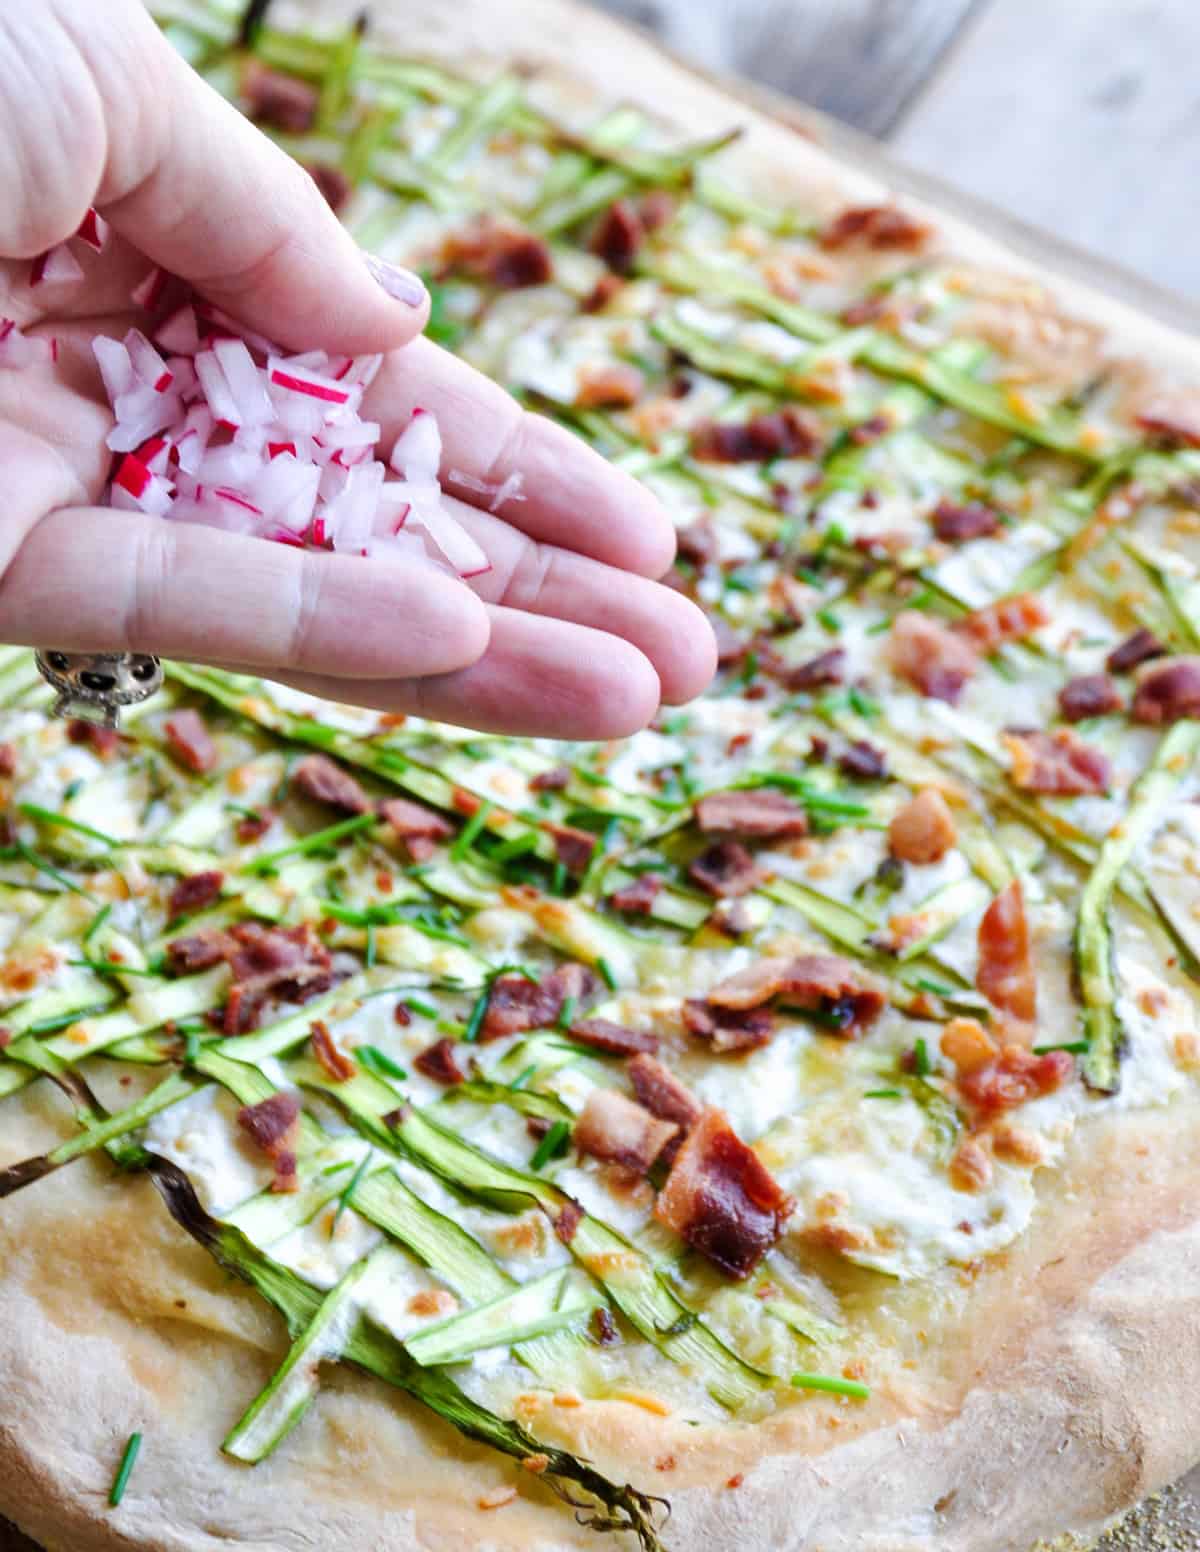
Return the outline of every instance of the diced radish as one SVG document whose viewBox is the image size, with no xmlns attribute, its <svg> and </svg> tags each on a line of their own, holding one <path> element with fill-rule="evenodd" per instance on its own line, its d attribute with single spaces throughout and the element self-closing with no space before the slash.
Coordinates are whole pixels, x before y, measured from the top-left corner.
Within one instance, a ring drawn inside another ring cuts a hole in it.
<svg viewBox="0 0 1200 1552">
<path fill-rule="evenodd" d="M 198 379 L 191 359 L 183 356 L 172 356 L 165 362 L 174 379 L 174 388 L 185 400 L 194 395 L 198 397 Z"/>
<path fill-rule="evenodd" d="M 115 407 L 117 400 L 134 385 L 134 372 L 128 351 L 124 345 L 105 336 L 98 336 L 93 340 L 92 347 L 110 404 Z"/>
<path fill-rule="evenodd" d="M 160 305 L 170 277 L 167 271 L 156 265 L 131 292 L 131 299 L 134 304 L 149 312 L 154 312 Z"/>
<path fill-rule="evenodd" d="M 406 527 L 416 523 L 421 526 L 452 568 L 463 578 L 481 574 L 491 569 L 491 564 L 483 550 L 456 519 L 452 518 L 439 504 L 426 503 L 415 509 Z"/>
<path fill-rule="evenodd" d="M 202 481 L 211 485 L 240 490 L 247 488 L 258 472 L 261 466 L 260 458 L 250 451 L 231 443 L 223 446 L 209 447 L 204 454 L 197 472 Z"/>
<path fill-rule="evenodd" d="M 357 358 L 353 362 L 348 376 L 349 380 L 364 389 L 368 388 L 374 380 L 382 366 L 384 358 L 381 353 Z"/>
<path fill-rule="evenodd" d="M 194 309 L 189 304 L 181 307 L 156 329 L 155 337 L 157 344 L 174 355 L 193 357 L 199 352 L 202 346 Z"/>
<path fill-rule="evenodd" d="M 389 460 L 392 468 L 403 477 L 410 480 L 436 480 L 442 452 L 440 432 L 435 418 L 424 410 L 416 409 L 409 424 L 397 439 Z"/>
<path fill-rule="evenodd" d="M 123 458 L 113 478 L 114 487 L 119 487 L 136 499 L 140 497 L 149 484 L 152 476 L 149 468 L 136 456 L 129 454 Z"/>
<path fill-rule="evenodd" d="M 293 455 L 282 454 L 259 469 L 250 488 L 254 499 L 262 508 L 267 517 L 296 532 L 301 532 L 309 526 L 317 499 L 320 471 L 312 465 L 301 464 Z"/>
<path fill-rule="evenodd" d="M 285 453 L 297 457 L 297 443 L 293 440 L 286 441 L 268 441 L 267 450 L 269 458 L 274 459 Z"/>
<path fill-rule="evenodd" d="M 142 382 L 161 394 L 166 392 L 173 386 L 174 376 L 163 359 L 141 332 L 132 328 L 125 337 L 124 344 L 136 375 Z"/>
<path fill-rule="evenodd" d="M 268 366 L 271 383 L 280 389 L 333 405 L 345 405 L 351 400 L 351 390 L 340 385 L 333 379 L 306 368 L 271 357 Z"/>
<path fill-rule="evenodd" d="M 43 284 L 72 284 L 84 279 L 84 271 L 66 244 L 60 244 L 33 259 L 28 282 L 31 288 Z"/>
<path fill-rule="evenodd" d="M 110 228 L 108 224 L 93 207 L 89 209 L 75 236 L 96 252 L 102 252 L 107 242 Z"/>
<path fill-rule="evenodd" d="M 233 399 L 239 411 L 239 425 L 244 426 L 262 426 L 274 419 L 274 406 L 263 384 L 262 378 L 245 343 L 240 340 L 220 340 L 214 342 L 212 352 L 220 364 Z"/>
<path fill-rule="evenodd" d="M 383 465 L 373 461 L 349 472 L 343 490 L 332 509 L 325 514 L 336 551 L 344 553 L 360 553 L 370 540 L 385 470 Z"/>
<path fill-rule="evenodd" d="M 172 444 L 163 436 L 151 438 L 136 450 L 136 457 L 151 473 L 166 476 L 169 465 Z"/>
<path fill-rule="evenodd" d="M 208 333 L 216 334 L 221 333 L 238 338 L 265 358 L 279 354 L 280 347 L 276 343 L 249 329 L 221 310 L 206 302 L 196 302 L 195 310 L 201 325 Z"/>
<path fill-rule="evenodd" d="M 219 361 L 213 351 L 201 351 L 194 359 L 195 369 L 209 409 L 218 422 L 236 428 L 243 424 L 238 404 L 231 391 Z"/>
</svg>

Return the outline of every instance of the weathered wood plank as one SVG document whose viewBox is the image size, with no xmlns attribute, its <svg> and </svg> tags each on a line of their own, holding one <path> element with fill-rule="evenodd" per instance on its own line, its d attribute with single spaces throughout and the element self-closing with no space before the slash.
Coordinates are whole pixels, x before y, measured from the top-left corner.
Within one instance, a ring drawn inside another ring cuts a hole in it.
<svg viewBox="0 0 1200 1552">
<path fill-rule="evenodd" d="M 675 52 L 708 70 L 738 73 L 798 98 L 872 134 L 885 135 L 911 97 L 921 87 L 966 18 L 987 0 L 596 0 L 605 9 L 650 28 Z"/>
<path fill-rule="evenodd" d="M 914 102 L 892 139 L 892 149 L 916 166 L 1002 205 L 1021 217 L 1102 254 L 1188 296 L 1200 298 L 1200 77 L 1191 65 L 1200 55 L 1200 6 L 1193 0 L 995 0 L 964 33 L 924 95 Z"/>
</svg>

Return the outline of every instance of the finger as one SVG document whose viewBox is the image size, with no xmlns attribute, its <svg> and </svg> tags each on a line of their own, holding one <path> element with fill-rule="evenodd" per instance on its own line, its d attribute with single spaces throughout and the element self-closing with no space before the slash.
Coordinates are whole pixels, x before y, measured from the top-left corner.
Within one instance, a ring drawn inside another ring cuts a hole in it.
<svg viewBox="0 0 1200 1552">
<path fill-rule="evenodd" d="M 418 406 L 436 415 L 443 439 L 442 479 L 448 489 L 476 505 L 488 505 L 456 472 L 496 489 L 515 474 L 521 477 L 520 499 L 509 499 L 498 509 L 503 517 L 535 538 L 586 554 L 605 562 L 652 578 L 664 575 L 675 555 L 675 530 L 662 506 L 646 487 L 609 463 L 578 438 L 546 418 L 523 411 L 509 393 L 424 338 L 386 362 L 368 396 L 365 413 L 384 424 L 386 437 L 394 436 Z"/>
<path fill-rule="evenodd" d="M 333 680 L 318 674 L 276 673 L 271 676 L 310 693 L 391 712 L 400 712 L 489 732 L 575 740 L 603 740 L 628 736 L 648 725 L 659 705 L 659 686 L 653 668 L 644 655 L 624 640 L 581 626 L 492 607 L 490 646 L 476 664 L 449 674 L 389 683 L 377 679 Z"/>
<path fill-rule="evenodd" d="M 89 508 L 67 508 L 49 514 L 33 527 L 0 581 L 0 640 L 71 650 L 133 650 L 208 662 L 240 661 L 266 669 L 290 668 L 334 677 L 395 678 L 452 672 L 476 661 L 486 649 L 490 628 L 485 607 L 461 582 L 429 564 L 329 555 L 139 514 Z"/>
<path fill-rule="evenodd" d="M 61 22 L 92 69 L 104 106 L 108 154 L 94 201 L 117 230 L 157 263 L 188 280 L 208 298 L 255 329 L 297 350 L 322 348 L 349 353 L 384 351 L 402 345 L 419 333 L 427 314 L 427 296 L 417 276 L 387 267 L 373 274 L 307 173 L 247 121 L 182 61 L 139 5 L 113 3 L 93 11 L 71 7 Z"/>
<path fill-rule="evenodd" d="M 645 578 L 614 570 L 611 566 L 554 545 L 537 543 L 505 521 L 453 500 L 446 506 L 486 551 L 492 569 L 471 579 L 471 586 L 485 601 L 529 613 L 557 617 L 620 636 L 633 644 L 650 660 L 659 678 L 663 701 L 674 704 L 692 699 L 706 687 L 716 670 L 716 644 L 712 628 L 701 609 L 678 592 Z"/>
</svg>

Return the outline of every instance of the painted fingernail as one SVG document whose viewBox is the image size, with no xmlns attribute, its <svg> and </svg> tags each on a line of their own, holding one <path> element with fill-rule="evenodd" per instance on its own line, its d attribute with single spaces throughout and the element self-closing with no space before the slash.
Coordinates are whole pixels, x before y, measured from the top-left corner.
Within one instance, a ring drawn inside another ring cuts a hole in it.
<svg viewBox="0 0 1200 1552">
<path fill-rule="evenodd" d="M 410 270 L 383 260 L 370 253 L 364 253 L 363 257 L 368 271 L 384 291 L 393 298 L 415 308 L 421 306 L 426 297 L 426 289 L 419 277 Z"/>
</svg>

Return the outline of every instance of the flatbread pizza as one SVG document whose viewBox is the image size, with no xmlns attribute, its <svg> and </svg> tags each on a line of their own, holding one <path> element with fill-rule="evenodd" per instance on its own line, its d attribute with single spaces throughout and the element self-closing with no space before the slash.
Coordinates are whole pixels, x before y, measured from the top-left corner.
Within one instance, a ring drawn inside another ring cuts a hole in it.
<svg viewBox="0 0 1200 1552">
<path fill-rule="evenodd" d="M 993 1552 L 1086 1545 L 1126 1505 L 1191 1464 L 1200 1447 L 1200 1236 L 1193 1183 L 1200 1150 L 1200 414 L 1194 344 L 906 199 L 684 71 L 629 33 L 560 2 L 376 8 L 364 33 L 346 6 L 279 4 L 250 28 L 225 4 L 172 0 L 160 20 L 185 55 L 310 169 L 362 245 L 429 278 L 433 337 L 644 480 L 675 518 L 680 550 L 670 581 L 709 611 L 722 662 L 710 691 L 622 744 L 502 738 L 327 702 L 254 678 L 179 664 L 116 733 L 55 719 L 29 652 L 0 648 L 0 760 L 7 819 L 0 854 L 0 1510 L 51 1549 L 381 1549 L 623 1548 Z"/>
</svg>

